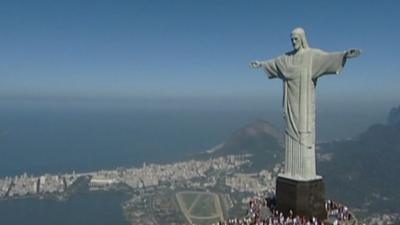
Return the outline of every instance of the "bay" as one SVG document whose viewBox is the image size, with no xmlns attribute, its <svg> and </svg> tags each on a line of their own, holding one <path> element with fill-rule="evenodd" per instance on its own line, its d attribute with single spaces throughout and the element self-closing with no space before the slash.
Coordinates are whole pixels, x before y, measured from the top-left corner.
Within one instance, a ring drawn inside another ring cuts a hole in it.
<svg viewBox="0 0 400 225">
<path fill-rule="evenodd" d="M 40 175 L 45 173 L 56 174 L 75 171 L 79 172 L 94 171 L 104 169 L 114 169 L 118 167 L 140 167 L 144 162 L 157 163 L 170 163 L 184 159 L 193 154 L 209 149 L 228 137 L 236 129 L 266 113 L 259 111 L 233 110 L 209 110 L 153 109 L 97 104 L 82 102 L 72 104 L 68 102 L 42 102 L 22 101 L 0 102 L 1 109 L 0 114 L 1 121 L 0 128 L 0 177 L 18 175 L 26 172 L 30 175 Z M 102 193 L 77 194 L 67 201 L 43 200 L 33 198 L 0 201 L 0 224 L 11 225 L 45 225 L 49 224 L 70 225 L 112 224 L 123 225 L 127 224 L 123 215 L 121 205 L 128 197 L 117 193 Z"/>
<path fill-rule="evenodd" d="M 91 225 L 128 225 L 129 223 L 124 218 L 122 208 L 120 204 L 124 201 L 128 199 L 128 196 L 122 193 L 106 192 L 90 192 L 92 193 L 77 194 L 67 201 L 43 200 L 30 198 L 22 199 L 0 201 L 0 224 L 5 225 Z"/>
<path fill-rule="evenodd" d="M 180 110 L 162 109 L 156 110 L 93 105 L 89 106 L 75 105 L 66 106 L 62 102 L 40 105 L 25 104 L 11 105 L 1 105 L 3 109 L 0 113 L 1 122 L 0 127 L 0 177 L 17 175 L 25 172 L 35 175 L 47 173 L 83 172 L 124 167 L 141 166 L 143 162 L 166 163 L 182 160 L 193 154 L 211 148 L 225 139 L 236 129 L 263 115 L 263 112 L 245 111 L 191 110 Z"/>
<path fill-rule="evenodd" d="M 217 104 L 212 107 L 186 108 L 176 104 L 172 107 L 139 107 L 131 102 L 110 103 L 85 101 L 8 101 L 0 100 L 0 177 L 19 175 L 26 172 L 30 175 L 40 175 L 46 173 L 57 174 L 75 171 L 83 172 L 122 167 L 139 167 L 144 163 L 170 163 L 185 159 L 189 156 L 211 148 L 227 138 L 235 130 L 257 119 L 263 119 L 271 122 L 281 128 L 282 120 L 279 106 L 269 106 L 275 110 L 259 110 L 249 107 L 242 109 L 227 109 Z M 123 225 L 127 224 L 123 216 L 121 205 L 128 197 L 118 193 L 90 193 L 88 194 L 79 194 L 64 202 L 60 202 L 52 200 L 24 199 L 0 201 L 0 224 L 11 225 L 45 225 L 49 224 L 72 225 L 110 224 Z M 338 121 L 328 119 L 337 117 L 332 115 L 332 110 L 320 114 L 323 121 L 330 123 L 322 126 L 321 136 L 333 138 L 350 136 L 380 117 L 380 113 L 366 114 L 361 118 L 358 111 L 342 112 L 339 123 L 348 124 L 347 128 L 338 126 Z"/>
</svg>

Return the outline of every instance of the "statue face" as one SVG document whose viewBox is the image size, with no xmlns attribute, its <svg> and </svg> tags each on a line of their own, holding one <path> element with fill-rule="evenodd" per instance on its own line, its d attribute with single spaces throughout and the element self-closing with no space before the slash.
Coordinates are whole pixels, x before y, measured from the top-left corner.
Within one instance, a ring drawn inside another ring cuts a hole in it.
<svg viewBox="0 0 400 225">
<path fill-rule="evenodd" d="M 291 37 L 292 45 L 293 47 L 296 51 L 301 49 L 302 47 L 301 39 L 299 35 L 297 34 L 292 34 Z"/>
</svg>

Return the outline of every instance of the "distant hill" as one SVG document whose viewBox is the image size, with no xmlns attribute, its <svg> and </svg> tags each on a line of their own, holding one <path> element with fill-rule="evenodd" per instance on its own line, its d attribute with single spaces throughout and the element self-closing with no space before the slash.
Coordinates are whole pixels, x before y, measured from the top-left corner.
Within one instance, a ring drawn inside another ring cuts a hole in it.
<svg viewBox="0 0 400 225">
<path fill-rule="evenodd" d="M 400 107 L 392 109 L 388 117 L 388 124 L 377 124 L 370 126 L 368 130 L 362 133 L 352 140 L 340 141 L 321 145 L 319 150 L 323 153 L 333 153 L 330 160 L 323 160 L 318 163 L 318 172 L 323 175 L 327 184 L 328 194 L 336 199 L 349 204 L 354 207 L 367 208 L 374 211 L 378 211 L 393 210 L 398 212 L 400 209 L 400 178 L 399 174 L 400 168 Z"/>
<path fill-rule="evenodd" d="M 387 123 L 390 125 L 399 125 L 400 123 L 400 106 L 392 108 L 390 112 L 389 113 L 387 120 Z"/>
<path fill-rule="evenodd" d="M 352 207 L 367 209 L 379 212 L 400 210 L 400 178 L 399 174 L 400 168 L 400 107 L 392 109 L 388 117 L 388 124 L 374 124 L 367 130 L 351 140 L 338 141 L 317 145 L 318 162 L 317 160 L 318 173 L 324 177 L 326 184 L 327 196 L 340 201 Z M 252 154 L 251 159 L 252 163 L 251 170 L 270 169 L 276 164 L 284 162 L 284 154 L 282 137 L 283 133 L 267 122 L 262 120 L 257 120 L 233 133 L 226 141 L 205 153 L 200 157 L 214 157 L 229 154 Z"/>
<path fill-rule="evenodd" d="M 252 163 L 251 170 L 257 170 L 267 168 L 273 168 L 274 165 L 283 161 L 283 143 L 282 132 L 280 131 L 267 121 L 257 120 L 237 130 L 225 141 L 202 155 L 202 157 L 215 157 L 232 154 L 249 154 L 253 155 L 250 159 Z"/>
</svg>

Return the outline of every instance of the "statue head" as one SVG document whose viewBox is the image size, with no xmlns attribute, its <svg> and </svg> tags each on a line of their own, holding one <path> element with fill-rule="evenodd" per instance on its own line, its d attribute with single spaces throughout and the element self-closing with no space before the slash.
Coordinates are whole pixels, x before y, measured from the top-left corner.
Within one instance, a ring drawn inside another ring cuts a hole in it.
<svg viewBox="0 0 400 225">
<path fill-rule="evenodd" d="M 299 51 L 297 50 L 309 48 L 309 46 L 306 37 L 304 29 L 300 27 L 296 28 L 291 32 L 291 37 L 292 45 L 294 49 L 294 50 Z"/>
</svg>

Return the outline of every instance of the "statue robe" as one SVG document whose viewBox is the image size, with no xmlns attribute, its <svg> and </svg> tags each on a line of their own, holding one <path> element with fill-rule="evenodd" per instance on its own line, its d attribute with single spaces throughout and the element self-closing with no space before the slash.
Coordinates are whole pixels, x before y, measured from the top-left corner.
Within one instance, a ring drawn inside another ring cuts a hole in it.
<svg viewBox="0 0 400 225">
<path fill-rule="evenodd" d="M 318 78 L 323 75 L 328 74 L 338 74 L 345 63 L 345 52 L 338 52 L 328 53 L 318 49 L 307 48 L 300 52 L 294 53 L 287 53 L 274 59 L 262 62 L 262 65 L 270 79 L 275 78 L 279 78 L 283 80 L 284 88 L 283 100 L 284 114 L 284 118 L 286 122 L 285 139 L 285 175 L 290 177 L 307 180 L 317 178 L 316 171 L 315 146 L 315 90 Z"/>
</svg>

